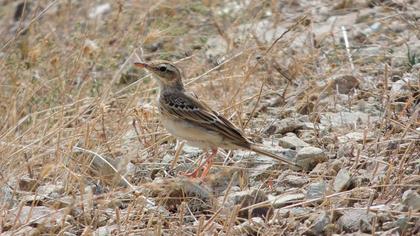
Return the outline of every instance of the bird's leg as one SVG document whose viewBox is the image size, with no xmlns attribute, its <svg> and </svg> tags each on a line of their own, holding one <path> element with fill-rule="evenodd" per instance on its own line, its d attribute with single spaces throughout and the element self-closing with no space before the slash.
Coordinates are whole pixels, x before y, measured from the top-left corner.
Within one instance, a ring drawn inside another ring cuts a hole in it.
<svg viewBox="0 0 420 236">
<path fill-rule="evenodd" d="M 217 150 L 218 152 L 217 148 L 212 148 L 211 150 L 211 154 L 207 157 L 206 162 L 205 161 L 206 167 L 204 169 L 202 174 L 201 177 L 202 178 L 206 177 L 213 163 L 213 160 L 216 155 L 217 155 Z"/>
<path fill-rule="evenodd" d="M 181 175 L 186 177 L 195 178 L 197 177 L 199 172 L 201 169 L 202 168 L 207 164 L 207 161 L 205 162 L 201 163 L 193 172 L 189 173 L 181 173 Z M 209 154 L 207 152 L 206 155 L 206 161 L 208 158 Z"/>
</svg>

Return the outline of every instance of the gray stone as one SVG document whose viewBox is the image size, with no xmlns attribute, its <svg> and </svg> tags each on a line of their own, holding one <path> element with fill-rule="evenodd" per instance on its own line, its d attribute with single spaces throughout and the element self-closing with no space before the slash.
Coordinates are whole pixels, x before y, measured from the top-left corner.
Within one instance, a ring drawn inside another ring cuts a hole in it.
<svg viewBox="0 0 420 236">
<path fill-rule="evenodd" d="M 0 206 L 5 207 L 5 209 L 8 209 L 12 207 L 15 203 L 15 201 L 13 199 L 13 191 L 8 185 L 4 185 L 4 186 L 0 188 Z"/>
<path fill-rule="evenodd" d="M 39 185 L 38 181 L 36 179 L 32 179 L 27 177 L 22 177 L 24 178 L 19 179 L 18 185 L 19 183 L 19 189 L 23 191 L 29 191 L 34 192 L 37 188 Z"/>
<path fill-rule="evenodd" d="M 275 208 L 279 208 L 297 201 L 304 199 L 305 195 L 300 193 L 290 194 L 291 193 L 288 193 L 284 194 L 276 196 L 268 195 L 268 199 L 273 206 Z"/>
<path fill-rule="evenodd" d="M 239 204 L 242 208 L 246 208 L 246 207 L 255 205 L 261 202 L 267 201 L 268 199 L 267 195 L 263 191 L 256 189 L 251 189 L 244 191 L 236 192 L 229 194 L 226 199 L 223 195 L 219 199 L 218 197 L 219 204 L 224 206 L 228 211 L 232 207 Z M 272 208 L 269 204 L 265 204 L 262 206 L 258 206 L 254 208 L 247 209 L 239 211 L 238 216 L 243 218 L 256 217 L 264 217 L 268 214 L 272 214 Z"/>
<path fill-rule="evenodd" d="M 306 147 L 310 146 L 309 144 L 303 141 L 297 137 L 292 135 L 288 135 L 290 136 L 286 136 L 279 139 L 279 145 L 285 148 L 290 148 L 295 149 L 301 147 Z"/>
<path fill-rule="evenodd" d="M 313 226 L 310 231 L 315 235 L 322 235 L 325 230 L 325 228 L 329 223 L 330 225 L 331 220 L 327 213 L 324 211 L 322 212 L 321 212 L 313 222 Z"/>
<path fill-rule="evenodd" d="M 325 181 L 319 181 L 321 182 L 311 183 L 308 187 L 306 193 L 305 198 L 309 200 L 312 199 L 320 198 L 324 197 L 327 189 L 327 185 Z"/>
<path fill-rule="evenodd" d="M 416 211 L 420 209 L 420 196 L 415 190 L 411 190 L 411 189 L 404 192 L 402 198 L 402 203 L 408 207 L 408 208 L 413 210 Z"/>
<path fill-rule="evenodd" d="M 16 209 L 10 213 L 14 216 L 8 216 L 12 219 L 16 218 L 18 224 L 24 224 L 28 223 L 32 224 L 36 224 L 40 227 L 45 227 L 48 231 L 52 231 L 53 227 L 57 227 L 61 225 L 64 215 L 61 211 L 43 206 L 31 207 L 33 206 L 25 206 L 21 209 Z"/>
<path fill-rule="evenodd" d="M 338 93 L 343 94 L 350 94 L 356 88 L 359 86 L 359 82 L 357 78 L 352 75 L 340 75 L 335 77 L 334 77 L 331 85 L 333 89 L 338 91 Z"/>
<path fill-rule="evenodd" d="M 246 220 L 242 223 L 233 227 L 233 230 L 232 235 L 259 235 L 266 225 L 264 221 L 261 217 L 252 217 L 251 219 L 247 220 Z M 215 234 L 210 234 L 213 235 L 218 235 L 217 233 Z"/>
<path fill-rule="evenodd" d="M 276 133 L 285 134 L 283 133 L 291 132 L 295 131 L 303 127 L 304 123 L 301 121 L 297 119 L 293 118 L 285 118 L 276 123 L 277 129 Z"/>
<path fill-rule="evenodd" d="M 367 133 L 365 138 L 365 134 L 362 132 L 353 132 L 349 133 L 346 133 L 348 134 L 338 137 L 339 144 L 340 143 L 347 143 L 352 141 L 362 143 L 365 139 L 366 141 L 370 141 L 374 138 L 373 137 L 372 133 Z"/>
<path fill-rule="evenodd" d="M 321 115 L 321 124 L 326 126 L 335 127 L 339 127 L 345 125 L 351 125 L 363 123 L 367 123 L 369 121 L 373 121 L 377 120 L 377 118 L 371 117 L 367 114 L 359 111 L 356 111 L 352 112 L 341 112 L 335 113 L 327 112 Z"/>
<path fill-rule="evenodd" d="M 206 45 L 207 49 L 205 53 L 206 57 L 211 60 L 218 64 L 220 61 L 225 55 L 227 51 L 228 47 L 227 43 L 224 38 L 220 36 L 216 36 L 208 39 Z"/>
<path fill-rule="evenodd" d="M 296 163 L 305 170 L 311 170 L 319 163 L 324 162 L 328 160 L 328 158 L 322 149 L 314 147 L 304 147 L 298 151 L 296 157 Z"/>
<path fill-rule="evenodd" d="M 105 225 L 107 226 L 98 227 L 95 231 L 94 235 L 97 236 L 104 236 L 111 235 L 115 234 L 119 226 L 115 225 Z"/>
<path fill-rule="evenodd" d="M 370 232 L 371 230 L 371 223 L 370 223 L 373 217 L 373 215 L 372 214 L 367 212 L 366 209 L 350 209 L 342 211 L 343 214 L 337 221 L 338 226 L 343 230 L 347 232 L 355 232 L 360 230 L 363 232 Z"/>
<path fill-rule="evenodd" d="M 348 187 L 351 182 L 351 177 L 350 172 L 346 169 L 341 169 L 336 176 L 333 184 L 333 188 L 335 192 L 340 192 L 344 190 Z"/>
<path fill-rule="evenodd" d="M 306 178 L 302 176 L 292 175 L 287 175 L 283 181 L 286 184 L 293 187 L 300 187 L 307 183 L 308 182 Z"/>
<path fill-rule="evenodd" d="M 90 10 L 89 15 L 88 13 L 89 18 L 93 19 L 97 17 L 99 17 L 106 14 L 107 13 L 111 11 L 111 5 L 110 3 L 106 3 L 104 4 L 98 5 L 94 8 Z"/>
</svg>

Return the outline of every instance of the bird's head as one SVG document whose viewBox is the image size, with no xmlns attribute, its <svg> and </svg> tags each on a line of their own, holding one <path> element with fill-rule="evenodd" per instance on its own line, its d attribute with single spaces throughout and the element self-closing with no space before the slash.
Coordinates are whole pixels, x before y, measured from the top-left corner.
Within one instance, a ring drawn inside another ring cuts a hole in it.
<svg viewBox="0 0 420 236">
<path fill-rule="evenodd" d="M 155 60 L 157 61 L 145 62 L 137 62 L 133 64 L 136 66 L 145 69 L 152 73 L 158 82 L 161 88 L 170 88 L 183 89 L 183 87 L 181 71 L 174 65 L 171 62 L 162 60 Z"/>
</svg>

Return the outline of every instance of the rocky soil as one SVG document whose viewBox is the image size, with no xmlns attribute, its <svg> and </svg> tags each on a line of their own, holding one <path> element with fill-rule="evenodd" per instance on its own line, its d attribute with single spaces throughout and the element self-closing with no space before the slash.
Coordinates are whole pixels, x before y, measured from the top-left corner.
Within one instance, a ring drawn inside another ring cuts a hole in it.
<svg viewBox="0 0 420 236">
<path fill-rule="evenodd" d="M 226 1 L 165 0 L 161 1 L 135 0 L 123 1 L 0 1 L 0 224 L 1 235 L 333 235 L 420 235 L 420 1 L 410 0 Z M 295 161 L 301 168 L 291 167 L 252 152 L 237 150 L 221 150 L 209 175 L 202 179 L 189 179 L 181 174 L 198 166 L 204 159 L 205 153 L 168 135 L 159 123 L 155 101 L 157 87 L 147 72 L 132 67 L 132 62 L 138 60 L 167 59 L 175 62 L 184 70 L 186 87 L 240 127 L 253 141 L 265 145 L 266 149 Z"/>
</svg>

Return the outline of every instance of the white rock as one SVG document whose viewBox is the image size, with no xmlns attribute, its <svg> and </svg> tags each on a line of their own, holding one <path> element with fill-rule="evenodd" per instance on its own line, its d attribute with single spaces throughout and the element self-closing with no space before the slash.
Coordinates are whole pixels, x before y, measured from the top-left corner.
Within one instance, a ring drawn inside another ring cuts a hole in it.
<svg viewBox="0 0 420 236">
<path fill-rule="evenodd" d="M 105 14 L 111 11 L 111 5 L 110 3 L 106 3 L 97 6 L 89 12 L 88 17 L 92 19 Z"/>
</svg>

